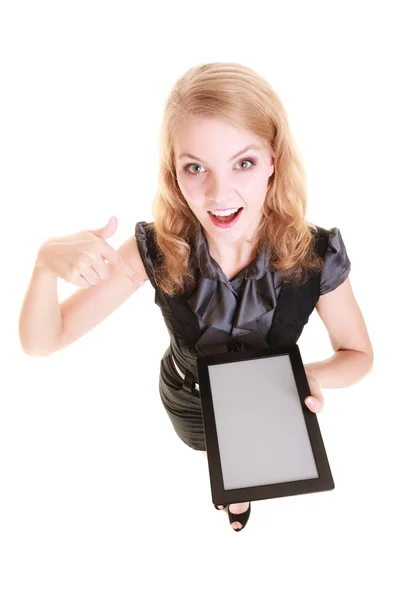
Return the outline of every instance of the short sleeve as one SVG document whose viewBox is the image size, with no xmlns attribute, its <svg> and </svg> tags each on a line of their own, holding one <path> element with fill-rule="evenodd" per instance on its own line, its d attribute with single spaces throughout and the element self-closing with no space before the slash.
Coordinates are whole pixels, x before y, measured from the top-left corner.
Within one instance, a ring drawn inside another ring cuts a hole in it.
<svg viewBox="0 0 400 600">
<path fill-rule="evenodd" d="M 324 265 L 321 273 L 320 288 L 320 295 L 323 295 L 334 290 L 343 283 L 350 273 L 351 265 L 340 231 L 337 227 L 333 227 L 328 232 L 328 246 L 324 256 Z"/>
<path fill-rule="evenodd" d="M 151 283 L 154 288 L 157 288 L 154 275 L 154 266 L 156 262 L 157 254 L 157 249 L 154 240 L 154 232 L 151 224 L 144 221 L 136 222 L 135 229 L 135 235 L 140 255 L 145 269 Z"/>
</svg>

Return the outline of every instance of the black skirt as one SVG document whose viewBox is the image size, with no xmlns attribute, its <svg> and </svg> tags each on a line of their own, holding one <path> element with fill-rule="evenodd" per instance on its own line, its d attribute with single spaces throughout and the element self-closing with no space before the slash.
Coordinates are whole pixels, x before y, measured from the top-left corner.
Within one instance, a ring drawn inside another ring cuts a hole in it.
<svg viewBox="0 0 400 600">
<path fill-rule="evenodd" d="M 183 380 L 177 372 L 171 357 L 171 349 L 169 346 L 160 362 L 159 390 L 161 399 L 165 409 L 178 436 L 185 444 L 195 450 L 206 450 L 205 438 L 200 397 L 199 392 L 196 388 L 191 393 L 183 388 Z"/>
</svg>

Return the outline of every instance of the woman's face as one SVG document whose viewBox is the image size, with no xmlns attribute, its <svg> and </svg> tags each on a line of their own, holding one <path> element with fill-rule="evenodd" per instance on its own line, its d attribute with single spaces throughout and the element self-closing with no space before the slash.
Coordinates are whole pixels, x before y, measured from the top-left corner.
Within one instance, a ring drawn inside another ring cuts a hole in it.
<svg viewBox="0 0 400 600">
<path fill-rule="evenodd" d="M 242 132 L 223 120 L 212 118 L 194 118 L 183 121 L 175 133 L 175 161 L 177 178 L 180 189 L 190 208 L 208 234 L 215 240 L 231 242 L 244 239 L 253 234 L 260 222 L 262 206 L 267 192 L 268 180 L 274 170 L 272 157 L 260 145 L 258 139 L 250 133 Z M 240 209 L 231 224 L 219 222 L 233 218 L 221 215 L 218 222 L 209 211 L 221 211 L 229 209 Z M 246 149 L 250 144 L 258 147 Z"/>
</svg>

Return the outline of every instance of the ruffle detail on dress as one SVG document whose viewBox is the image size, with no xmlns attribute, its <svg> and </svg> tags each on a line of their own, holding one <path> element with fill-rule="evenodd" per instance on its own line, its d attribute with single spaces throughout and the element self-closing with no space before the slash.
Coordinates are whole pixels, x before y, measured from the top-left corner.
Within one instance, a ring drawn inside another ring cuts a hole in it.
<svg viewBox="0 0 400 600">
<path fill-rule="evenodd" d="M 277 304 L 278 298 L 276 290 L 276 283 L 277 275 L 268 270 L 262 279 L 244 279 L 238 299 L 235 293 L 222 281 L 217 279 L 213 280 L 200 278 L 196 290 L 186 301 L 197 316 L 209 327 L 223 331 L 233 336 L 242 335 L 254 329 L 252 323 L 266 313 L 273 310 Z"/>
<path fill-rule="evenodd" d="M 278 272 L 270 268 L 270 254 L 268 250 L 258 255 L 230 281 L 227 278 L 218 264 L 209 253 L 207 241 L 203 230 L 193 243 L 190 265 L 194 272 L 200 271 L 201 275 L 198 279 L 196 290 L 185 300 L 196 315 L 204 330 L 196 345 L 196 349 L 203 354 L 226 351 L 226 347 L 251 348 L 264 347 L 266 343 L 263 331 L 270 326 L 278 300 L 280 281 L 280 276 Z"/>
</svg>

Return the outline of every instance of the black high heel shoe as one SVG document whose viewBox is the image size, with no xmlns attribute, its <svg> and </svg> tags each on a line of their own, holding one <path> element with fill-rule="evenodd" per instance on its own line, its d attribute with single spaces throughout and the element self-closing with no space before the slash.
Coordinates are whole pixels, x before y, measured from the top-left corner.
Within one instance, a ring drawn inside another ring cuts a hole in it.
<svg viewBox="0 0 400 600">
<path fill-rule="evenodd" d="M 216 505 L 215 503 L 214 506 L 217 510 L 222 510 L 227 507 L 225 506 L 228 506 L 228 504 Z M 224 507 L 223 508 L 223 509 L 217 508 L 220 506 Z"/>
<path fill-rule="evenodd" d="M 229 519 L 231 526 L 233 522 L 238 522 L 243 526 L 240 528 L 236 529 L 232 527 L 233 531 L 242 531 L 247 523 L 250 515 L 251 509 L 251 502 L 249 502 L 249 506 L 247 510 L 243 513 L 235 514 L 230 511 L 228 506 L 228 513 Z"/>
</svg>

